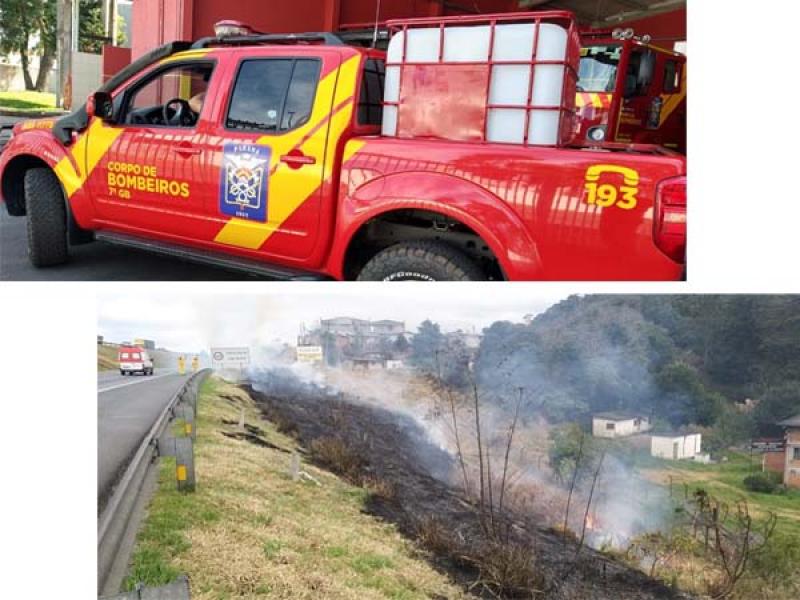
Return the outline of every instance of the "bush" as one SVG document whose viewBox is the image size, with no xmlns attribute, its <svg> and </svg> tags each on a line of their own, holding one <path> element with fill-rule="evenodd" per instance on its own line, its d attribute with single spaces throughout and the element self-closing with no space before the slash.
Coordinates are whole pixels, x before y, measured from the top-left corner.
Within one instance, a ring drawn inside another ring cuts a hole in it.
<svg viewBox="0 0 800 600">
<path fill-rule="evenodd" d="M 344 441 L 338 438 L 330 437 L 321 437 L 313 440 L 311 444 L 311 450 L 314 457 L 321 463 L 339 474 L 349 478 L 354 481 L 359 482 L 361 473 L 365 466 L 365 462 L 358 453 L 354 450 Z"/>
<path fill-rule="evenodd" d="M 743 483 L 746 489 L 750 491 L 770 494 L 775 492 L 778 488 L 778 484 L 772 476 L 768 473 L 757 473 L 744 478 Z"/>
</svg>

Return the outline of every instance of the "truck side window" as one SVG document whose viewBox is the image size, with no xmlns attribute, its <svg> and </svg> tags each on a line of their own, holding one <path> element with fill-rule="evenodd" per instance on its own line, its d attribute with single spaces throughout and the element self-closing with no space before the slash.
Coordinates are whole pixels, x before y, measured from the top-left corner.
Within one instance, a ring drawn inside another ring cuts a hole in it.
<svg viewBox="0 0 800 600">
<path fill-rule="evenodd" d="M 310 117 L 319 77 L 320 63 L 317 59 L 255 59 L 242 61 L 233 90 L 226 120 L 226 128 L 244 131 L 285 132 L 300 126 L 307 122 Z"/>
<path fill-rule="evenodd" d="M 125 96 L 124 124 L 135 125 L 149 125 L 179 127 L 191 127 L 195 125 L 202 109 L 211 76 L 214 68 L 214 64 L 182 64 L 161 71 L 139 83 Z"/>
<path fill-rule="evenodd" d="M 677 61 L 669 60 L 665 64 L 665 74 L 663 90 L 666 93 L 674 93 L 680 90 L 680 85 L 681 73 Z"/>
<path fill-rule="evenodd" d="M 625 98 L 629 98 L 639 96 L 646 96 L 653 78 L 656 61 L 655 53 L 651 50 L 636 50 L 631 53 L 625 79 L 624 94 Z"/>
<path fill-rule="evenodd" d="M 375 59 L 366 59 L 364 66 L 358 105 L 358 123 L 362 125 L 381 125 L 382 121 L 385 69 L 385 61 Z"/>
</svg>

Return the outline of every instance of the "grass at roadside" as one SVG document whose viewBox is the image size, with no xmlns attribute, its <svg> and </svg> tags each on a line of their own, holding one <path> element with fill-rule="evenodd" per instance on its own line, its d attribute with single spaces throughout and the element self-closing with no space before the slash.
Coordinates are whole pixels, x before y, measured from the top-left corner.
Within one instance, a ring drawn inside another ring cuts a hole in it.
<svg viewBox="0 0 800 600">
<path fill-rule="evenodd" d="M 114 370 L 118 369 L 119 367 L 117 352 L 117 348 L 98 344 L 97 349 L 97 367 L 99 371 Z"/>
<path fill-rule="evenodd" d="M 138 537 L 127 585 L 130 589 L 137 580 L 149 584 L 163 584 L 181 573 L 187 573 L 192 583 L 192 598 L 203 600 L 237 597 L 260 598 L 328 598 L 341 599 L 461 597 L 461 591 L 429 566 L 412 546 L 391 526 L 361 512 L 369 493 L 305 462 L 300 467 L 320 483 L 305 479 L 294 483 L 288 473 L 295 442 L 276 431 L 271 424 L 260 419 L 256 406 L 243 391 L 218 379 L 208 379 L 202 386 L 198 405 L 196 456 L 197 492 L 185 495 L 174 490 L 174 459 L 162 459 L 158 489 Z M 269 446 L 224 436 L 222 432 L 235 433 L 241 407 L 245 409 L 246 423 L 259 428 L 258 438 Z"/>
<path fill-rule="evenodd" d="M 49 93 L 30 91 L 19 91 L 17 92 L 0 92 L 0 110 L 5 109 L 11 109 L 15 111 L 26 111 L 37 112 L 54 110 L 56 101 L 55 94 Z"/>
</svg>

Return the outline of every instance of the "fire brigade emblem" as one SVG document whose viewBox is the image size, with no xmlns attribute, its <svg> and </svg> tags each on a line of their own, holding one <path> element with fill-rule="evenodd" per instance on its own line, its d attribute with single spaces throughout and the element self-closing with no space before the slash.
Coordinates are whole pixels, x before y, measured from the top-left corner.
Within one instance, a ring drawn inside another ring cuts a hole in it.
<svg viewBox="0 0 800 600">
<path fill-rule="evenodd" d="M 251 144 L 225 144 L 223 151 L 223 163 L 221 171 L 220 194 L 220 211 L 224 214 L 250 220 L 267 222 L 267 196 L 271 149 L 267 146 Z"/>
</svg>

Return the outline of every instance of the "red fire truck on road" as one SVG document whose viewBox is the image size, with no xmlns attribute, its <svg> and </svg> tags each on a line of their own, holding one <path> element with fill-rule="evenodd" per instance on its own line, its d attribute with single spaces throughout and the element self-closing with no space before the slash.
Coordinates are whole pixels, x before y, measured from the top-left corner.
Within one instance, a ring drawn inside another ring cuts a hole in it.
<svg viewBox="0 0 800 600">
<path fill-rule="evenodd" d="M 579 112 L 578 139 L 590 142 L 610 141 L 614 142 L 658 144 L 685 154 L 686 150 L 687 95 L 686 82 L 686 56 L 681 54 L 652 45 L 647 37 L 636 38 L 631 29 L 610 31 L 584 32 L 576 104 Z"/>
<path fill-rule="evenodd" d="M 581 44 L 573 14 L 555 10 L 532 13 L 408 20 L 389 23 L 394 33 L 387 52 L 348 46 L 330 34 L 265 35 L 239 31 L 193 43 L 171 43 L 132 63 L 95 93 L 84 108 L 66 118 L 20 123 L 0 156 L 0 192 L 10 214 L 29 217 L 29 256 L 37 267 L 65 262 L 69 245 L 98 239 L 278 277 L 380 280 L 671 280 L 683 277 L 686 229 L 686 162 L 683 156 L 654 145 L 574 144 L 576 91 Z"/>
<path fill-rule="evenodd" d="M 152 359 L 145 349 L 135 346 L 120 346 L 118 353 L 118 358 L 120 373 L 122 375 L 132 375 L 139 373 L 146 376 L 154 374 L 154 364 Z"/>
</svg>

